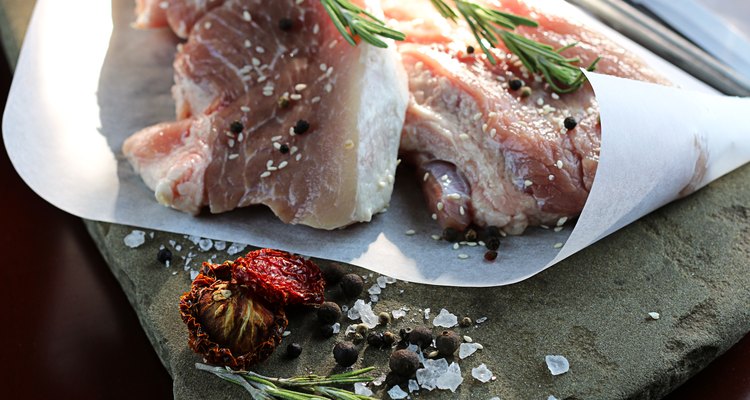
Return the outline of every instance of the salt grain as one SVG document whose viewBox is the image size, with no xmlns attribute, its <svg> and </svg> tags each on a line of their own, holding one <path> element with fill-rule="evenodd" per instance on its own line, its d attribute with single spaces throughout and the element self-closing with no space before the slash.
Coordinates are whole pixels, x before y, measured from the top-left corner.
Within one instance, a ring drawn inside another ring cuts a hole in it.
<svg viewBox="0 0 750 400">
<path fill-rule="evenodd" d="M 478 344 L 476 343 L 462 343 L 459 347 L 459 357 L 460 359 L 464 359 L 470 356 L 476 352 L 479 348 Z"/>
<path fill-rule="evenodd" d="M 489 382 L 492 377 L 492 372 L 488 369 L 484 363 L 482 363 L 477 367 L 472 369 L 471 373 L 472 377 L 473 377 L 483 383 Z"/>
<path fill-rule="evenodd" d="M 241 252 L 245 249 L 246 245 L 244 244 L 236 243 L 232 243 L 227 250 L 228 255 L 233 255 L 237 254 Z"/>
<path fill-rule="evenodd" d="M 569 363 L 567 359 L 563 356 L 559 355 L 546 355 L 545 360 L 546 364 L 552 375 L 559 375 L 565 373 L 569 371 Z"/>
<path fill-rule="evenodd" d="M 404 391 L 397 385 L 395 385 L 387 392 L 391 399 L 403 399 L 407 397 L 408 393 Z"/>
<path fill-rule="evenodd" d="M 358 382 L 354 383 L 354 393 L 358 395 L 365 396 L 372 396 L 373 394 L 372 390 L 371 390 L 367 387 L 366 383 L 361 382 Z"/>
<path fill-rule="evenodd" d="M 124 243 L 127 247 L 132 248 L 136 248 L 140 246 L 145 243 L 145 232 L 138 230 L 134 230 L 124 238 Z"/>
<path fill-rule="evenodd" d="M 441 309 L 439 313 L 433 320 L 433 325 L 448 328 L 455 326 L 459 323 L 456 315 L 452 314 L 445 309 Z"/>
<path fill-rule="evenodd" d="M 651 319 L 656 320 L 660 319 L 660 314 L 657 312 L 649 312 L 648 314 Z"/>
<path fill-rule="evenodd" d="M 201 251 L 210 251 L 213 246 L 213 241 L 210 239 L 205 238 L 201 238 L 198 243 L 198 245 Z"/>
</svg>

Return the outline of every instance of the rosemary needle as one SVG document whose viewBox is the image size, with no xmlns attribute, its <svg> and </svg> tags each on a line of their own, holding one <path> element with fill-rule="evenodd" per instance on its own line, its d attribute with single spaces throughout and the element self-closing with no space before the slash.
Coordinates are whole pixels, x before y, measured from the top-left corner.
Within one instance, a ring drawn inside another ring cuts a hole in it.
<svg viewBox="0 0 750 400">
<path fill-rule="evenodd" d="M 365 10 L 359 7 L 347 0 L 320 0 L 323 6 L 337 29 L 342 35 L 347 42 L 354 46 L 357 44 L 354 38 L 359 37 L 366 42 L 380 48 L 386 48 L 387 44 L 379 38 L 388 38 L 401 41 L 405 39 L 405 35 L 401 32 L 387 27 L 384 22 Z"/>
</svg>

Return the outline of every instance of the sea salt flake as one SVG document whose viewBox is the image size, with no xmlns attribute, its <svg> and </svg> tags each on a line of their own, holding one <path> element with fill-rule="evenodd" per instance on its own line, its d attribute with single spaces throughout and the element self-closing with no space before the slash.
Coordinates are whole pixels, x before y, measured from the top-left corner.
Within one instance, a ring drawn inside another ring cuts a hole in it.
<svg viewBox="0 0 750 400">
<path fill-rule="evenodd" d="M 140 246 L 145 243 L 145 232 L 138 230 L 134 230 L 130 233 L 124 237 L 124 244 L 130 248 L 136 248 Z"/>
<path fill-rule="evenodd" d="M 377 295 L 381 293 L 382 291 L 381 287 L 377 284 L 373 284 L 368 290 L 368 293 L 372 295 Z"/>
<path fill-rule="evenodd" d="M 553 395 L 549 395 L 547 399 L 548 400 L 558 400 L 558 398 L 557 398 Z"/>
<path fill-rule="evenodd" d="M 194 280 L 198 276 L 199 272 L 200 271 L 194 270 L 190 270 L 190 277 L 191 281 Z"/>
<path fill-rule="evenodd" d="M 408 388 L 409 392 L 414 392 L 419 390 L 420 388 L 418 382 L 414 379 L 410 379 L 408 382 Z"/>
<path fill-rule="evenodd" d="M 373 394 L 372 390 L 371 390 L 367 387 L 366 383 L 361 382 L 358 382 L 354 383 L 354 393 L 358 395 L 367 396 L 372 396 Z"/>
<path fill-rule="evenodd" d="M 224 241 L 216 240 L 218 241 L 214 241 L 214 248 L 218 251 L 222 251 L 226 249 L 227 245 L 228 244 Z"/>
<path fill-rule="evenodd" d="M 377 303 L 379 300 L 379 296 L 374 294 L 371 294 L 370 297 L 370 301 L 373 303 Z"/>
<path fill-rule="evenodd" d="M 338 334 L 340 331 L 340 327 L 341 327 L 340 323 L 337 322 L 332 325 L 332 331 L 334 334 Z"/>
<path fill-rule="evenodd" d="M 455 326 L 459 323 L 456 315 L 452 314 L 445 309 L 441 309 L 439 313 L 433 320 L 433 325 L 448 328 Z"/>
<path fill-rule="evenodd" d="M 484 316 L 486 317 L 482 317 L 475 320 L 476 323 L 479 324 L 483 323 L 487 321 L 488 317 Z"/>
<path fill-rule="evenodd" d="M 393 319 L 398 319 L 402 318 L 406 315 L 406 311 L 402 309 L 396 309 L 398 310 L 393 310 L 391 313 L 393 317 Z"/>
<path fill-rule="evenodd" d="M 210 239 L 205 238 L 201 238 L 198 243 L 199 248 L 203 251 L 210 251 L 213 246 L 213 241 Z"/>
<path fill-rule="evenodd" d="M 492 377 L 492 372 L 488 369 L 484 363 L 482 363 L 477 367 L 472 369 L 471 373 L 472 377 L 473 377 L 483 383 L 489 382 Z"/>
<path fill-rule="evenodd" d="M 376 280 L 378 286 L 382 289 L 386 288 L 388 281 L 387 283 L 387 278 L 384 276 L 379 276 Z"/>
<path fill-rule="evenodd" d="M 244 244 L 236 243 L 232 243 L 227 250 L 228 255 L 233 255 L 237 254 L 241 252 L 245 249 L 246 245 Z"/>
<path fill-rule="evenodd" d="M 195 245 L 197 245 L 201 239 L 201 237 L 195 235 L 191 235 L 186 238 L 190 241 Z"/>
<path fill-rule="evenodd" d="M 651 319 L 656 320 L 660 319 L 660 314 L 657 312 L 649 312 L 648 314 Z"/>
<path fill-rule="evenodd" d="M 565 373 L 569 371 L 569 363 L 567 359 L 563 356 L 559 355 L 546 355 L 545 360 L 546 364 L 552 375 L 559 375 Z"/>
<path fill-rule="evenodd" d="M 447 360 L 442 358 L 436 360 L 428 359 L 423 362 L 423 368 L 417 369 L 416 376 L 419 385 L 423 388 L 431 391 L 437 387 L 437 378 L 447 372 L 449 366 Z"/>
<path fill-rule="evenodd" d="M 392 284 L 397 282 L 397 279 L 389 276 L 385 276 L 385 282 L 388 284 Z"/>
<path fill-rule="evenodd" d="M 450 364 L 447 371 L 443 374 L 437 377 L 436 383 L 437 389 L 447 389 L 452 391 L 453 393 L 463 381 L 461 374 L 460 366 L 454 362 Z"/>
<path fill-rule="evenodd" d="M 361 319 L 363 324 L 369 328 L 374 328 L 378 323 L 378 317 L 373 311 L 370 304 L 366 304 L 363 299 L 358 299 L 352 307 L 348 310 L 347 314 L 350 319 L 354 320 Z"/>
<path fill-rule="evenodd" d="M 425 321 L 426 320 L 429 320 L 430 316 L 430 312 L 432 310 L 429 308 L 425 308 L 423 312 Z"/>
<path fill-rule="evenodd" d="M 459 357 L 460 359 L 464 359 L 470 356 L 476 352 L 479 348 L 478 344 L 476 343 L 462 343 L 459 347 Z"/>
<path fill-rule="evenodd" d="M 387 392 L 391 399 L 403 399 L 407 397 L 408 393 L 402 390 L 399 385 L 395 385 Z"/>
</svg>

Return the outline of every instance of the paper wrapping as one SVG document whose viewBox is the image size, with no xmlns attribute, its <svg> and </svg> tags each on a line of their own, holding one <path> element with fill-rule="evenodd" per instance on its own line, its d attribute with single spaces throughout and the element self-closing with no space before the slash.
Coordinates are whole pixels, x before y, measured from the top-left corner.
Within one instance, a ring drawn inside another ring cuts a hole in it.
<svg viewBox="0 0 750 400">
<path fill-rule="evenodd" d="M 590 195 L 580 218 L 559 232 L 536 228 L 528 230 L 523 236 L 504 238 L 496 261 L 485 262 L 481 246 L 453 249 L 452 244 L 431 238 L 441 231 L 428 212 L 419 193 L 412 189 L 416 179 L 409 170 L 398 170 L 393 198 L 387 212 L 374 217 L 373 221 L 330 232 L 280 223 L 265 206 L 251 207 L 217 215 L 190 216 L 161 206 L 122 156 L 120 149 L 125 137 L 144 127 L 174 118 L 174 105 L 170 92 L 176 38 L 166 30 L 132 30 L 133 0 L 97 1 L 69 1 L 39 0 L 22 50 L 3 121 L 4 140 L 13 165 L 28 185 L 43 198 L 64 211 L 88 219 L 281 249 L 306 255 L 351 263 L 399 279 L 436 285 L 495 286 L 516 282 L 536 274 L 655 209 L 702 186 L 750 160 L 750 125 L 741 121 L 750 106 L 747 100 L 716 95 L 712 90 L 591 19 L 559 2 L 552 2 L 645 58 L 653 67 L 682 87 L 672 88 L 587 73 L 600 103 L 602 126 L 601 160 Z M 77 13 L 84 8 L 88 16 L 86 24 L 77 24 Z"/>
</svg>

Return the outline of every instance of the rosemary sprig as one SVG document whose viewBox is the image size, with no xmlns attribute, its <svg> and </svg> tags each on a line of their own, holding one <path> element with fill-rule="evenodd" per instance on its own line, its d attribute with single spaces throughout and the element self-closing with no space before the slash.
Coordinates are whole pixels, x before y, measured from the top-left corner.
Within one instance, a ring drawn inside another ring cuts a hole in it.
<svg viewBox="0 0 750 400">
<path fill-rule="evenodd" d="M 401 41 L 405 39 L 405 35 L 401 32 L 387 27 L 384 22 L 365 10 L 353 4 L 347 0 L 321 0 L 322 5 L 329 15 L 335 26 L 345 39 L 351 45 L 356 46 L 356 37 L 359 37 L 366 42 L 381 48 L 386 48 L 387 44 L 379 38 L 388 38 Z"/>
<path fill-rule="evenodd" d="M 535 21 L 509 13 L 504 13 L 467 0 L 453 0 L 455 9 L 443 0 L 430 0 L 433 4 L 444 17 L 456 21 L 460 14 L 467 23 L 480 47 L 493 65 L 497 62 L 489 48 L 496 47 L 501 40 L 511 53 L 515 54 L 526 68 L 532 73 L 542 75 L 554 92 L 567 93 L 577 90 L 586 80 L 578 65 L 580 58 L 567 58 L 561 55 L 561 52 L 577 44 L 573 43 L 556 50 L 550 46 L 511 32 L 519 26 L 527 26 L 534 27 L 539 26 Z M 586 68 L 590 71 L 594 70 L 599 60 L 599 57 Z"/>
<path fill-rule="evenodd" d="M 498 62 L 490 49 L 496 47 L 501 40 L 511 53 L 515 54 L 531 73 L 541 75 L 555 92 L 568 93 L 577 90 L 586 79 L 578 65 L 580 59 L 563 57 L 560 52 L 576 45 L 575 43 L 556 49 L 548 45 L 535 41 L 512 32 L 519 26 L 538 27 L 537 23 L 530 19 L 520 16 L 495 10 L 469 0 L 452 0 L 453 7 L 445 0 L 430 0 L 442 16 L 455 22 L 460 18 L 465 20 L 482 50 L 493 65 Z M 356 46 L 356 37 L 360 37 L 363 41 L 382 48 L 388 45 L 379 38 L 388 38 L 396 40 L 405 40 L 405 35 L 401 32 L 387 27 L 383 21 L 347 0 L 320 0 L 337 29 L 351 45 Z M 598 58 L 586 68 L 593 72 L 600 58 Z"/>
<path fill-rule="evenodd" d="M 251 371 L 237 371 L 227 368 L 218 367 L 197 363 L 195 368 L 209 372 L 221 378 L 244 388 L 248 391 L 254 400 L 271 400 L 275 399 L 294 400 L 328 399 L 339 400 L 376 400 L 371 397 L 356 394 L 350 391 L 335 387 L 360 382 L 369 382 L 374 379 L 363 374 L 373 371 L 374 367 L 365 368 L 328 376 L 309 375 L 290 378 L 277 378 L 267 377 Z"/>
</svg>

